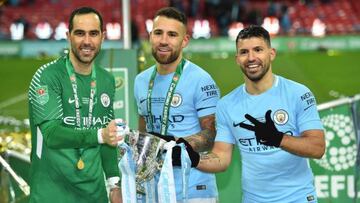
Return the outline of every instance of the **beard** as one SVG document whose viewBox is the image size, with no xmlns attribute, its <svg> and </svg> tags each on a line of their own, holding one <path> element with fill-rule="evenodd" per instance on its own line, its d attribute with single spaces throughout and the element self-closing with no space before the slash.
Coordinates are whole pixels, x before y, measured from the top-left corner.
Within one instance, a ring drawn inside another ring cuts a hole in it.
<svg viewBox="0 0 360 203">
<path fill-rule="evenodd" d="M 177 60 L 180 54 L 180 52 L 179 51 L 171 52 L 170 56 L 162 56 L 158 55 L 155 49 L 153 47 L 152 52 L 152 54 L 156 61 L 160 64 L 170 64 Z"/>
<path fill-rule="evenodd" d="M 266 74 L 269 70 L 270 69 L 270 65 L 268 64 L 264 64 L 266 65 L 263 65 L 261 69 L 255 74 L 250 74 L 252 73 L 247 72 L 246 68 L 241 67 L 242 72 L 244 73 L 247 78 L 253 82 L 257 82 L 261 80 Z"/>
<path fill-rule="evenodd" d="M 81 56 L 80 51 L 73 46 L 71 47 L 73 48 L 71 48 L 74 55 L 76 59 L 80 62 L 84 64 L 89 64 L 93 62 L 93 61 L 99 53 L 100 52 L 100 48 L 96 49 L 98 50 L 95 49 L 94 54 L 93 56 Z"/>
</svg>

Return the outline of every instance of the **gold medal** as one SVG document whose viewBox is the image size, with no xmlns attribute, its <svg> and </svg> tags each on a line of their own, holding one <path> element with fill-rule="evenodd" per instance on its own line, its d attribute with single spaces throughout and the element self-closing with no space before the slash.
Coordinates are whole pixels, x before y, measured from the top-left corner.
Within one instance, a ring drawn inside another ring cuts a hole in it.
<svg viewBox="0 0 360 203">
<path fill-rule="evenodd" d="M 80 171 L 81 170 L 85 167 L 85 165 L 82 159 L 80 157 L 77 163 L 77 167 Z"/>
</svg>

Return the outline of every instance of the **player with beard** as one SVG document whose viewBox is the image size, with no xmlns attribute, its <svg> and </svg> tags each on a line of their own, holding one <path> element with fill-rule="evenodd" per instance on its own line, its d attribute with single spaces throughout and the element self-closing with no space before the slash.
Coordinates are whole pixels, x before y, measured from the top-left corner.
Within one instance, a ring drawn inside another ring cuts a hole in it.
<svg viewBox="0 0 360 203">
<path fill-rule="evenodd" d="M 32 137 L 31 168 L 31 187 L 30 202 L 55 202 L 77 203 L 86 202 L 107 203 L 109 199 L 106 190 L 104 178 L 105 173 L 110 191 L 110 202 L 122 202 L 121 193 L 118 184 L 120 174 L 117 165 L 117 152 L 114 146 L 122 139 L 119 135 L 114 119 L 113 104 L 113 98 L 115 90 L 115 84 L 113 76 L 102 68 L 93 63 L 100 50 L 104 37 L 102 16 L 95 10 L 88 7 L 83 7 L 72 11 L 69 22 L 69 30 L 67 34 L 70 47 L 70 51 L 68 55 L 62 57 L 39 68 L 34 75 L 29 88 L 29 115 Z"/>
<path fill-rule="evenodd" d="M 234 90 L 220 100 L 216 110 L 217 132 L 214 146 L 211 153 L 202 156 L 199 163 L 195 163 L 198 169 L 209 172 L 217 172 L 224 171 L 229 165 L 231 161 L 233 145 L 237 145 L 241 154 L 243 203 L 273 203 L 284 202 L 309 203 L 317 202 L 313 175 L 309 166 L 307 158 L 322 158 L 325 148 L 324 131 L 318 113 L 314 96 L 308 88 L 303 85 L 280 76 L 273 74 L 271 64 L 276 55 L 275 49 L 271 47 L 269 33 L 263 28 L 259 26 L 250 26 L 239 32 L 236 41 L 236 60 L 244 75 L 245 83 Z M 196 156 L 197 152 L 191 151 L 192 156 Z"/>
<path fill-rule="evenodd" d="M 141 73 L 136 77 L 135 82 L 134 92 L 140 116 L 139 123 L 139 130 L 150 132 L 168 141 L 183 138 L 188 141 L 197 152 L 202 152 L 210 150 L 213 144 L 215 133 L 214 116 L 217 102 L 220 96 L 218 88 L 211 76 L 201 68 L 183 57 L 182 51 L 189 43 L 190 37 L 187 33 L 187 21 L 185 15 L 174 8 L 170 7 L 161 9 L 155 14 L 153 28 L 150 34 L 150 42 L 152 49 L 152 54 L 157 63 Z M 206 173 L 200 171 L 192 167 L 190 172 L 188 190 L 188 202 L 216 202 L 218 194 L 214 174 Z M 182 187 L 181 178 L 176 178 L 175 182 L 176 188 L 176 196 L 177 200 L 182 200 Z M 179 153 L 173 153 L 173 165 L 180 166 Z M 181 177 L 181 172 L 180 167 L 174 167 L 174 177 Z M 169 119 L 162 119 L 165 117 Z"/>
</svg>

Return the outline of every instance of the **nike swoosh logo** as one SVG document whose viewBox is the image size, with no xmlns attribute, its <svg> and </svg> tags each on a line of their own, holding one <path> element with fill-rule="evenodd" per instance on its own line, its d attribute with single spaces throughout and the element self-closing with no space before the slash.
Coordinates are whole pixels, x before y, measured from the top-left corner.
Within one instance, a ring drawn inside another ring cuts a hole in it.
<svg viewBox="0 0 360 203">
<path fill-rule="evenodd" d="M 140 104 L 147 100 L 148 99 L 142 99 L 144 100 L 140 100 Z"/>
<path fill-rule="evenodd" d="M 75 100 L 70 98 L 68 100 L 69 105 L 70 104 L 71 104 L 75 102 Z"/>
</svg>

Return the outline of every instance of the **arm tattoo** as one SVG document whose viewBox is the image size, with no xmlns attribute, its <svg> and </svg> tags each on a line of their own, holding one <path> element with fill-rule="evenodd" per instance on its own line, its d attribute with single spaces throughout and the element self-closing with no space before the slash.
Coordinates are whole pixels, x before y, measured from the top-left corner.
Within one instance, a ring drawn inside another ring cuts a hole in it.
<svg viewBox="0 0 360 203">
<path fill-rule="evenodd" d="M 200 123 L 202 130 L 198 133 L 187 137 L 184 139 L 190 143 L 194 150 L 198 152 L 202 152 L 211 150 L 212 146 L 213 146 L 216 133 L 215 132 L 215 117 L 212 113 L 212 115 L 205 116 L 200 118 Z"/>
<path fill-rule="evenodd" d="M 210 163 L 212 164 L 221 165 L 221 162 L 219 157 L 215 154 L 210 152 L 211 153 L 202 154 L 200 155 L 200 159 L 202 163 L 206 164 Z"/>
<path fill-rule="evenodd" d="M 200 159 L 203 160 L 207 160 L 216 159 L 220 158 L 215 154 L 210 152 L 211 153 L 204 153 L 200 155 Z"/>
</svg>

